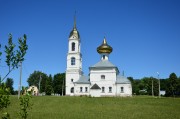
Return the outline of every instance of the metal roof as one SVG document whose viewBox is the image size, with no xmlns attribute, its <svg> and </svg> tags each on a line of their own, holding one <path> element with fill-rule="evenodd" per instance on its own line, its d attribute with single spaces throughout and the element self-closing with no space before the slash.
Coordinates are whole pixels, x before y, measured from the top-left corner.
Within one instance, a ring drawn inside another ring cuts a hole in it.
<svg viewBox="0 0 180 119">
<path fill-rule="evenodd" d="M 109 61 L 107 60 L 101 60 L 101 61 L 90 67 L 91 68 L 104 67 L 111 67 L 118 68 L 116 66 Z"/>
<path fill-rule="evenodd" d="M 83 76 L 85 75 L 81 76 L 79 80 L 76 82 L 74 83 L 81 84 L 90 84 L 89 77 L 90 76 Z"/>
<path fill-rule="evenodd" d="M 131 84 L 130 80 L 123 76 L 119 76 L 118 74 L 116 82 L 118 84 Z"/>
</svg>

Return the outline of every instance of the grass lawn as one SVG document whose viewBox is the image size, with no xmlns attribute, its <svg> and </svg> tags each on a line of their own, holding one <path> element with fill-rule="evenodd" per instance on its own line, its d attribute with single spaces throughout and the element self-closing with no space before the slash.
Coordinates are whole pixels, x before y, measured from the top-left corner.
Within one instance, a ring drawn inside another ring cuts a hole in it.
<svg viewBox="0 0 180 119">
<path fill-rule="evenodd" d="M 180 119 L 180 98 L 154 98 L 147 96 L 139 96 L 126 98 L 106 97 L 101 98 L 79 97 L 65 97 L 45 96 L 41 96 L 37 97 L 32 97 L 33 106 L 31 111 L 29 111 L 29 115 L 28 118 L 31 119 Z M 19 109 L 19 102 L 17 98 L 17 96 L 10 96 L 11 104 L 8 108 L 7 110 L 10 114 L 12 118 L 12 119 L 16 119 L 17 117 L 17 113 Z"/>
</svg>

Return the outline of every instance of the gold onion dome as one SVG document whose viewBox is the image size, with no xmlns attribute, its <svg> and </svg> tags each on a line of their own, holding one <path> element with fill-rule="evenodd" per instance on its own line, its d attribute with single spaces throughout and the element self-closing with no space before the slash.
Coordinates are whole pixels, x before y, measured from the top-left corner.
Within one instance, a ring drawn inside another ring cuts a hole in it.
<svg viewBox="0 0 180 119">
<path fill-rule="evenodd" d="M 110 54 L 112 52 L 113 48 L 107 44 L 107 42 L 105 38 L 104 39 L 102 45 L 100 45 L 97 49 L 97 51 L 100 55 L 102 53 L 106 53 Z"/>
</svg>

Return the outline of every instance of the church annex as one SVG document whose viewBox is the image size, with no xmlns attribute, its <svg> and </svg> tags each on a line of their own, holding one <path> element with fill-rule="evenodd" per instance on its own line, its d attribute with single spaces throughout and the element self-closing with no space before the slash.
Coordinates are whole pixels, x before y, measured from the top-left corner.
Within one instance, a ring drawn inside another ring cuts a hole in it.
<svg viewBox="0 0 180 119">
<path fill-rule="evenodd" d="M 130 81 L 125 77 L 120 75 L 119 69 L 109 61 L 109 56 L 113 49 L 110 45 L 108 45 L 106 40 L 105 37 L 102 43 L 98 48 L 97 46 L 97 51 L 101 56 L 101 58 L 99 62 L 89 67 L 89 76 L 85 76 L 82 71 L 82 63 L 81 44 L 80 36 L 78 31 L 76 27 L 76 22 L 74 19 L 74 26 L 72 31 L 70 32 L 68 44 L 67 62 L 66 77 L 66 95 L 69 96 L 78 96 L 85 95 L 95 97 L 117 96 L 132 96 L 132 86 Z"/>
</svg>

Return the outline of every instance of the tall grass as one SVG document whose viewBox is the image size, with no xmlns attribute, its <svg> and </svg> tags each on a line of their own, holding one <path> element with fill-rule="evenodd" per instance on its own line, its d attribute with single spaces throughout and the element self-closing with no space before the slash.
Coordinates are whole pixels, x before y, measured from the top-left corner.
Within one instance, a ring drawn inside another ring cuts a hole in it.
<svg viewBox="0 0 180 119">
<path fill-rule="evenodd" d="M 41 96 L 39 97 L 33 97 L 32 99 L 33 105 L 32 109 L 29 113 L 29 119 L 180 119 L 180 98 L 155 98 L 144 96 L 131 97 L 127 98 L 123 98 L 117 97 L 119 98 L 111 97 L 96 98 L 84 97 L 65 97 L 45 96 Z M 17 97 L 13 96 L 11 96 L 11 104 L 7 111 L 12 115 L 10 116 L 15 118 L 17 117 L 17 113 L 19 109 L 19 106 Z"/>
</svg>

